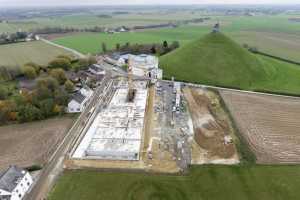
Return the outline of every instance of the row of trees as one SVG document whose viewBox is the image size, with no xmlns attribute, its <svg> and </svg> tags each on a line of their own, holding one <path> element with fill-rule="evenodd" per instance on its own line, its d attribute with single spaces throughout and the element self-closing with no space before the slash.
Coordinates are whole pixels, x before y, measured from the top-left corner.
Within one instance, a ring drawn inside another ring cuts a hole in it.
<svg viewBox="0 0 300 200">
<path fill-rule="evenodd" d="M 36 34 L 56 34 L 76 32 L 104 32 L 105 30 L 105 28 L 103 27 L 95 26 L 93 27 L 87 28 L 83 28 L 65 27 L 49 27 L 39 28 L 32 31 Z"/>
<path fill-rule="evenodd" d="M 28 34 L 27 32 L 15 32 L 17 33 L 13 33 L 9 34 L 5 33 L 0 34 L 0 44 L 4 44 L 13 43 L 20 41 L 24 41 L 27 38 Z"/>
<path fill-rule="evenodd" d="M 174 50 L 180 46 L 179 42 L 178 41 L 174 41 L 169 45 L 167 41 L 165 41 L 161 44 L 135 44 L 131 45 L 128 41 L 125 45 L 122 45 L 119 43 L 116 44 L 115 50 L 120 52 L 124 52 L 136 54 L 156 54 L 160 56 L 168 53 Z M 101 46 L 102 50 L 104 53 L 108 52 L 108 50 L 106 44 L 107 43 L 102 43 Z"/>
</svg>

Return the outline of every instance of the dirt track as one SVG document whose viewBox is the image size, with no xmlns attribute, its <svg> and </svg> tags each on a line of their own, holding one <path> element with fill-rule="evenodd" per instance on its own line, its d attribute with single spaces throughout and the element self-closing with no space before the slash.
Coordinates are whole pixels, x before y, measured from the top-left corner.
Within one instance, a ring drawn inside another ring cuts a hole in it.
<svg viewBox="0 0 300 200">
<path fill-rule="evenodd" d="M 49 157 L 53 152 L 56 146 L 59 142 L 65 135 L 70 127 L 73 123 L 73 119 L 69 117 L 62 117 L 60 118 L 50 119 L 48 120 L 30 123 L 12 125 L 0 127 L 0 170 L 4 169 L 13 164 L 24 167 L 29 166 L 36 164 L 42 164 L 46 162 Z"/>
<path fill-rule="evenodd" d="M 258 163 L 266 164 L 287 163 L 300 163 L 300 99 L 285 97 L 268 96 L 264 95 L 239 93 L 240 92 L 225 91 L 221 90 L 220 93 L 233 116 L 241 133 L 247 140 L 251 148 L 256 155 Z"/>
</svg>

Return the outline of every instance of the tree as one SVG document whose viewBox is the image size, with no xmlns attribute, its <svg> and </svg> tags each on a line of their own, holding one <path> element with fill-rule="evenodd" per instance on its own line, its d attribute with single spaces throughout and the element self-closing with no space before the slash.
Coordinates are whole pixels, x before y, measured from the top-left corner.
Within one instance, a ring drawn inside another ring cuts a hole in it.
<svg viewBox="0 0 300 200">
<path fill-rule="evenodd" d="M 10 120 L 11 119 L 13 119 L 13 116 L 11 116 L 12 112 L 16 110 L 16 105 L 13 101 L 7 100 L 5 101 L 0 101 L 0 122 L 3 123 L 4 123 Z"/>
<path fill-rule="evenodd" d="M 53 113 L 55 114 L 59 114 L 59 115 L 64 113 L 64 111 L 63 106 L 60 106 L 56 104 L 55 105 L 53 109 Z"/>
<path fill-rule="evenodd" d="M 64 105 L 65 107 L 68 103 L 69 99 L 69 95 L 65 90 L 61 89 L 58 89 L 54 91 L 54 99 L 55 103 L 59 105 Z"/>
<path fill-rule="evenodd" d="M 43 119 L 43 117 L 40 110 L 36 107 L 30 104 L 25 104 L 27 105 L 23 105 L 19 106 L 18 110 L 17 119 L 20 122 L 30 122 L 30 121 Z"/>
<path fill-rule="evenodd" d="M 70 61 L 68 59 L 62 58 L 57 58 L 55 59 L 49 63 L 49 68 L 61 68 L 65 70 L 69 70 L 71 67 L 72 66 Z"/>
<path fill-rule="evenodd" d="M 26 77 L 30 79 L 33 79 L 37 77 L 37 74 L 34 68 L 35 67 L 29 66 L 24 66 L 23 68 L 23 72 Z"/>
<path fill-rule="evenodd" d="M 55 69 L 54 69 L 50 71 L 50 75 L 57 80 L 60 84 L 64 84 L 65 83 L 67 79 L 65 73 L 65 71 L 63 69 L 59 68 Z"/>
<path fill-rule="evenodd" d="M 35 69 L 36 73 L 40 73 L 39 72 L 41 68 L 41 66 L 35 63 L 31 62 L 27 63 L 23 66 L 33 67 Z"/>
<path fill-rule="evenodd" d="M 117 43 L 116 46 L 116 50 L 119 51 L 120 49 L 120 43 Z"/>
<path fill-rule="evenodd" d="M 67 80 L 64 85 L 64 86 L 66 90 L 66 91 L 71 92 L 75 91 L 74 90 L 74 84 L 71 82 L 73 81 Z"/>
<path fill-rule="evenodd" d="M 102 45 L 102 50 L 105 54 L 107 52 L 107 48 L 106 43 L 103 42 Z"/>
<path fill-rule="evenodd" d="M 166 50 L 168 47 L 168 42 L 166 41 L 163 42 L 163 46 Z"/>
<path fill-rule="evenodd" d="M 8 96 L 8 92 L 6 87 L 5 89 L 5 87 L 0 85 L 0 100 L 5 100 Z"/>
<path fill-rule="evenodd" d="M 249 49 L 249 45 L 245 43 L 243 45 L 244 48 Z"/>
<path fill-rule="evenodd" d="M 37 105 L 40 100 L 44 100 L 45 99 L 50 98 L 52 97 L 52 93 L 48 88 L 46 85 L 42 85 L 38 87 L 35 91 L 34 100 L 34 104 Z"/>
<path fill-rule="evenodd" d="M 156 54 L 157 53 L 155 45 L 152 45 L 151 49 L 151 53 L 154 54 Z"/>
<path fill-rule="evenodd" d="M 57 80 L 52 77 L 47 77 L 43 78 L 39 78 L 37 81 L 37 88 L 44 86 L 48 88 L 50 91 L 51 89 L 51 92 L 55 91 L 59 86 L 59 84 Z"/>
<path fill-rule="evenodd" d="M 180 45 L 178 41 L 173 41 L 171 45 L 170 46 L 171 50 L 173 50 L 180 47 Z"/>
<path fill-rule="evenodd" d="M 55 105 L 53 99 L 49 98 L 50 99 L 45 99 L 39 102 L 39 108 L 44 119 L 45 118 L 52 116 L 54 113 L 53 114 L 53 109 Z"/>
<path fill-rule="evenodd" d="M 13 76 L 12 75 L 8 69 L 7 67 L 1 66 L 0 67 L 0 78 L 3 80 L 12 80 Z"/>
</svg>

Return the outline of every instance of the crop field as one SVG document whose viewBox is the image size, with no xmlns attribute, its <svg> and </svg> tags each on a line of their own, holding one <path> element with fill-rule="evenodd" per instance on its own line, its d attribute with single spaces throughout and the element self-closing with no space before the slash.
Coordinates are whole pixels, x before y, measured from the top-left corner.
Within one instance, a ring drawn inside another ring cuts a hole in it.
<svg viewBox="0 0 300 200">
<path fill-rule="evenodd" d="M 33 165 L 40 164 L 44 164 L 52 153 L 59 142 L 65 135 L 73 123 L 73 118 L 69 117 L 60 117 L 38 122 L 34 122 L 30 123 L 2 126 L 0 128 L 0 170 L 6 169 L 10 165 L 18 165 L 23 167 L 27 167 Z"/>
<path fill-rule="evenodd" d="M 9 66 L 13 67 L 25 65 L 24 64 L 31 61 L 41 65 L 45 65 L 54 58 L 59 55 L 69 55 L 71 54 L 67 51 L 61 48 L 55 47 L 44 42 L 40 41 L 35 41 L 31 42 L 26 42 L 11 44 L 4 45 L 0 45 L 0 66 Z"/>
<path fill-rule="evenodd" d="M 281 57 L 295 61 L 300 62 L 300 34 L 277 33 L 273 32 L 265 32 L 245 31 L 239 32 L 234 32 L 230 34 L 231 38 L 233 39 L 242 45 L 247 43 L 249 46 L 258 48 L 260 51 L 268 53 L 276 56 Z"/>
<path fill-rule="evenodd" d="M 239 166 L 203 166 L 199 167 L 192 167 L 190 173 L 185 176 L 174 176 L 145 174 L 125 173 L 120 173 L 116 172 L 112 173 L 93 171 L 65 171 L 52 192 L 50 194 L 49 200 L 62 200 L 66 199 L 79 200 L 152 200 L 156 199 L 165 200 L 222 200 L 226 199 L 235 200 L 255 199 L 260 200 L 281 200 L 283 199 L 296 200 L 300 199 L 299 183 L 300 185 L 300 166 L 255 166 L 251 167 L 247 166 L 243 167 Z"/>
<path fill-rule="evenodd" d="M 261 164 L 275 164 L 300 163 L 300 149 L 299 145 L 300 141 L 300 126 L 299 122 L 300 118 L 300 103 L 299 98 L 281 97 L 264 95 L 250 94 L 221 90 L 220 92 L 236 123 L 242 135 L 246 140 L 257 157 L 257 162 Z"/>
</svg>

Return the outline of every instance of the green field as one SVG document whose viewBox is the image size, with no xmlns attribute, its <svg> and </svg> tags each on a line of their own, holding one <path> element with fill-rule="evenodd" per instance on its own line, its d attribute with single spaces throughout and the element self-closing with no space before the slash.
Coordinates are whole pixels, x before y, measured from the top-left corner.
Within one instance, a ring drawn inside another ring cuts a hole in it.
<svg viewBox="0 0 300 200">
<path fill-rule="evenodd" d="M 33 42 L 26 42 L 4 45 L 0 45 L 0 66 L 5 66 L 16 67 L 24 65 L 26 63 L 31 61 L 41 65 L 46 65 L 49 61 L 53 60 L 56 56 L 61 55 L 70 55 L 70 53 L 69 52 L 65 50 L 45 43 L 46 42 L 39 41 L 35 41 Z"/>
<path fill-rule="evenodd" d="M 170 28 L 140 32 L 126 33 L 110 35 L 103 33 L 96 34 L 88 33 L 84 33 L 77 35 L 67 36 L 53 40 L 57 43 L 77 50 L 83 53 L 99 53 L 102 51 L 100 43 L 105 42 L 110 49 L 115 47 L 116 43 L 126 44 L 126 42 L 135 43 L 159 43 L 165 40 L 172 42 L 172 41 L 177 40 L 183 45 L 187 44 L 188 42 L 198 38 L 209 30 L 214 22 L 215 23 L 217 19 L 221 20 L 222 31 L 232 37 L 233 39 L 241 44 L 246 44 L 257 47 L 267 53 L 297 61 L 300 61 L 299 55 L 300 47 L 299 43 L 300 27 L 298 23 L 292 23 L 288 21 L 289 15 L 281 15 L 277 16 L 242 17 L 236 16 L 237 17 L 221 16 L 217 17 L 213 16 L 209 23 L 205 23 L 201 25 L 189 26 L 184 26 L 174 29 Z"/>
<path fill-rule="evenodd" d="M 116 43 L 124 44 L 129 41 L 131 44 L 140 43 L 161 43 L 165 40 L 171 42 L 176 40 L 181 42 L 180 43 L 182 46 L 192 39 L 196 38 L 206 33 L 209 29 L 209 27 L 201 26 L 190 26 L 188 27 L 184 27 L 173 29 L 168 28 L 156 30 L 147 31 L 143 32 L 131 32 L 109 35 L 111 34 L 101 33 L 96 34 L 94 33 L 88 33 L 77 35 L 68 36 L 60 38 L 54 40 L 55 43 L 60 44 L 84 53 L 98 53 L 102 52 L 101 45 L 104 41 L 109 49 L 115 48 Z"/>
<path fill-rule="evenodd" d="M 300 94 L 300 66 L 290 64 L 269 58 L 252 54 L 229 38 L 220 33 L 216 34 L 211 33 L 180 48 L 164 56 L 160 60 L 160 65 L 164 70 L 164 76 L 167 78 L 175 77 L 175 79 L 204 84 L 229 87 L 250 90 L 266 90 L 272 92 L 280 92 L 294 94 Z"/>
<path fill-rule="evenodd" d="M 176 176 L 124 173 L 111 173 L 92 171 L 66 171 L 60 179 L 54 189 L 50 194 L 50 200 L 63 200 L 67 199 L 78 200 L 296 200 L 300 199 L 300 192 L 299 188 L 300 182 L 300 166 L 254 166 L 250 167 L 246 166 L 202 166 L 200 167 L 193 167 L 187 176 Z"/>
</svg>

